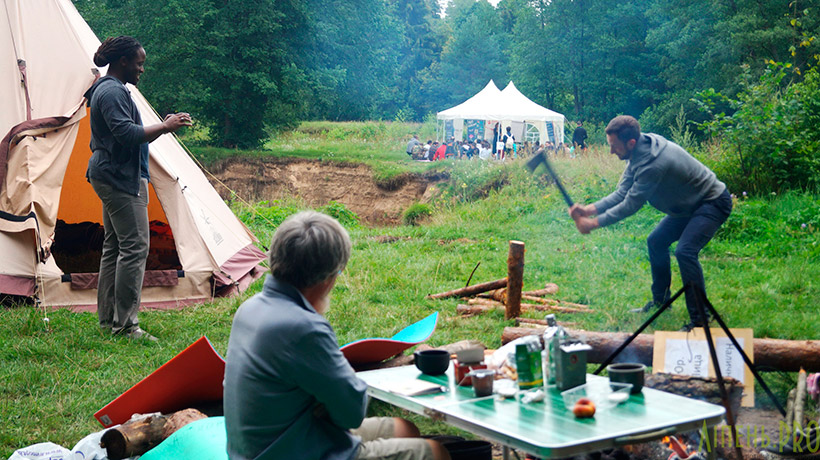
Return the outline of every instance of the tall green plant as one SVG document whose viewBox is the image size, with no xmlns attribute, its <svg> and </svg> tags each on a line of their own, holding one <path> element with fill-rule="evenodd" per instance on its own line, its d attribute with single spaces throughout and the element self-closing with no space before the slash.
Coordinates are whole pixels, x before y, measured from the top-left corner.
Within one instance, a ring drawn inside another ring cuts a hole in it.
<svg viewBox="0 0 820 460">
<path fill-rule="evenodd" d="M 694 100 L 701 109 L 711 115 L 711 119 L 697 125 L 722 141 L 729 154 L 717 159 L 718 167 L 730 183 L 730 188 L 758 193 L 777 192 L 792 189 L 815 190 L 820 186 L 820 136 L 816 128 L 820 119 L 820 77 L 815 66 L 807 71 L 802 82 L 788 82 L 786 78 L 792 70 L 792 65 L 769 61 L 769 66 L 757 81 L 753 81 L 747 73 L 743 89 L 734 100 L 712 90 L 701 91 Z M 734 113 L 728 114 L 717 107 L 728 106 Z"/>
</svg>

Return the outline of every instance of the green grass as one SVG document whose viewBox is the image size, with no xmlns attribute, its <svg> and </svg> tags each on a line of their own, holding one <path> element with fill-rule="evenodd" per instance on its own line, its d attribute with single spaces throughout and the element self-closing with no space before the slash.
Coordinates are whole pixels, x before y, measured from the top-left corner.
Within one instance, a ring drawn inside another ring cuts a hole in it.
<svg viewBox="0 0 820 460">
<path fill-rule="evenodd" d="M 412 133 L 418 133 L 423 142 L 434 137 L 432 133 L 436 129 L 428 124 L 381 122 L 302 122 L 297 129 L 279 134 L 264 143 L 261 149 L 240 151 L 232 149 L 196 145 L 195 141 L 189 148 L 192 153 L 207 167 L 221 160 L 238 157 L 263 158 L 300 158 L 345 163 L 362 163 L 371 167 L 376 182 L 386 182 L 402 174 L 409 173 L 422 174 L 439 172 L 442 167 L 440 163 L 422 163 L 411 160 L 406 153 L 406 146 Z"/>
<path fill-rule="evenodd" d="M 325 210 L 339 217 L 348 228 L 355 245 L 350 262 L 337 284 L 328 317 L 342 344 L 368 336 L 390 336 L 408 324 L 439 310 L 441 323 L 428 343 L 434 346 L 465 339 L 478 339 L 489 347 L 499 347 L 502 328 L 512 325 L 500 312 L 466 319 L 454 315 L 458 299 L 426 300 L 424 295 L 463 286 L 474 267 L 473 283 L 505 277 L 509 239 L 526 242 L 525 289 L 537 288 L 554 281 L 561 288 L 556 298 L 590 305 L 596 312 L 588 315 L 559 315 L 560 320 L 577 322 L 580 328 L 603 331 L 633 331 L 645 318 L 627 313 L 628 308 L 642 305 L 648 299 L 650 279 L 645 239 L 662 215 L 648 206 L 627 221 L 581 236 L 568 217 L 561 197 L 543 174 L 532 176 L 519 163 L 491 164 L 448 161 L 436 166 L 448 172 L 450 180 L 441 186 L 441 195 L 429 205 L 432 214 L 421 225 L 380 228 L 363 227 L 343 205 L 331 204 Z M 141 325 L 162 340 L 156 344 L 135 343 L 102 335 L 97 328 L 95 314 L 50 311 L 47 329 L 43 312 L 26 306 L 0 311 L 0 456 L 6 459 L 14 449 L 48 440 L 70 448 L 85 435 L 100 429 L 92 414 L 204 334 L 221 354 L 226 350 L 232 316 L 242 301 L 261 287 L 258 281 L 244 295 L 178 311 L 140 313 Z M 817 196 L 792 194 L 761 199 L 738 199 L 733 216 L 702 255 L 710 299 L 731 326 L 754 328 L 756 338 L 816 339 L 820 324 L 818 316 L 820 267 L 818 250 L 820 202 Z M 624 165 L 599 147 L 584 157 L 556 159 L 555 166 L 576 202 L 589 202 L 613 190 Z M 266 242 L 280 221 L 305 206 L 297 200 L 259 204 L 254 211 L 234 205 L 235 212 Z M 293 149 L 307 153 L 309 143 L 324 158 L 329 147 L 343 143 L 312 132 L 293 144 Z M 687 320 L 682 301 L 655 323 L 654 328 L 674 331 Z M 378 162 L 388 162 L 405 148 L 385 133 L 384 152 L 372 151 Z M 418 417 L 410 417 L 426 431 L 453 431 Z M 791 375 L 768 374 L 766 379 L 789 383 Z M 398 413 L 384 405 L 374 404 L 371 413 Z M 287 136 L 270 142 L 283 151 Z M 318 123 L 315 130 L 333 129 L 334 124 Z M 405 171 L 428 166 L 407 163 Z M 680 285 L 679 276 L 673 273 L 673 290 Z M 787 384 L 774 385 L 782 397 Z M 758 402 L 765 404 L 765 394 L 758 390 Z M 343 161 L 355 161 L 353 153 Z"/>
</svg>

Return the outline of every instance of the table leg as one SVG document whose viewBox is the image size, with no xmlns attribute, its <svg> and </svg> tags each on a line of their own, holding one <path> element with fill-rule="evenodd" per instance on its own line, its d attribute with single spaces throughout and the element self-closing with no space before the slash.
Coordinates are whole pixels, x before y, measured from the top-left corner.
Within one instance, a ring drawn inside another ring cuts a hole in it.
<svg viewBox="0 0 820 460">
<path fill-rule="evenodd" d="M 510 454 L 510 449 L 508 446 L 504 445 L 502 448 L 502 456 L 503 460 L 509 460 L 511 459 Z"/>
</svg>

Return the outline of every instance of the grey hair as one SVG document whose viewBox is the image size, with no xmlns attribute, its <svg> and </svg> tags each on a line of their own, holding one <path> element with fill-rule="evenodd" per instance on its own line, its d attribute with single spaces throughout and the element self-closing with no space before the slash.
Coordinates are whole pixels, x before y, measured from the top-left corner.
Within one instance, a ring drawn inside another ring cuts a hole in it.
<svg viewBox="0 0 820 460">
<path fill-rule="evenodd" d="M 289 283 L 299 289 L 312 286 L 326 280 L 344 269 L 351 253 L 351 242 L 347 232 L 338 221 L 328 215 L 313 211 L 303 211 L 289 217 L 276 230 L 272 238 L 269 256 L 270 271 L 276 278 Z"/>
</svg>

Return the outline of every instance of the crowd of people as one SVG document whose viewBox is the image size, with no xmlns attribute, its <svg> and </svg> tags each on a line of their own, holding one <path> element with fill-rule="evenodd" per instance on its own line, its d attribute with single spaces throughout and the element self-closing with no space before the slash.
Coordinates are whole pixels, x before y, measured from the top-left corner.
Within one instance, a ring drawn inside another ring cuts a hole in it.
<svg viewBox="0 0 820 460">
<path fill-rule="evenodd" d="M 525 158 L 542 150 L 551 155 L 562 155 L 570 157 L 575 157 L 576 148 L 572 143 L 555 143 L 548 141 L 542 144 L 538 140 L 531 144 L 528 140 L 520 143 L 513 140 L 509 142 L 502 140 L 496 142 L 494 147 L 491 141 L 482 139 L 458 141 L 453 137 L 443 142 L 428 140 L 425 144 L 420 141 L 415 134 L 408 143 L 406 153 L 413 159 L 419 161 L 436 161 L 448 159 L 460 159 L 471 160 L 475 158 L 486 161 L 492 160 L 503 161 L 508 159 Z"/>
</svg>

